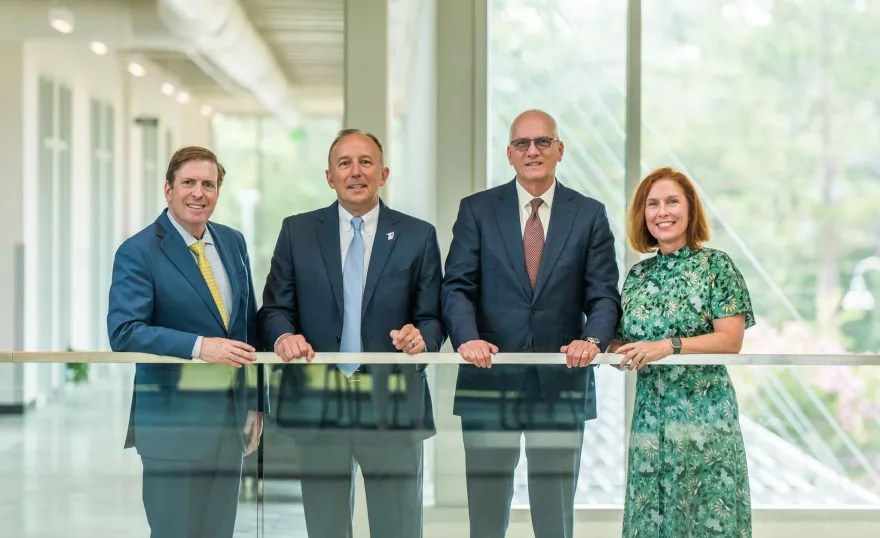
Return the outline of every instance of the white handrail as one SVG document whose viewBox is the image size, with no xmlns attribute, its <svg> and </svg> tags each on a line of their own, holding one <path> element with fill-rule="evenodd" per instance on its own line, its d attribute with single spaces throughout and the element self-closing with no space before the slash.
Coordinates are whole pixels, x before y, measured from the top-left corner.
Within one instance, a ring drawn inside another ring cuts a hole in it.
<svg viewBox="0 0 880 538">
<path fill-rule="evenodd" d="M 773 366 L 804 366 L 827 365 L 880 366 L 880 355 L 830 354 L 705 354 L 670 356 L 657 363 L 669 365 L 717 365 L 740 366 L 750 365 Z M 86 352 L 34 352 L 0 351 L 0 362 L 31 363 L 206 363 L 199 360 L 191 361 L 174 357 L 160 356 L 143 353 Z M 317 353 L 312 363 L 325 364 L 350 363 L 373 364 L 467 364 L 457 353 L 444 352 L 440 353 L 425 353 L 415 356 L 398 353 Z M 560 353 L 500 353 L 492 357 L 493 364 L 524 364 L 539 365 L 565 364 L 565 355 Z M 619 364 L 621 355 L 604 353 L 597 356 L 593 364 Z M 257 353 L 257 363 L 268 364 L 284 364 L 275 353 Z M 305 364 L 305 360 L 295 360 L 288 364 Z"/>
</svg>

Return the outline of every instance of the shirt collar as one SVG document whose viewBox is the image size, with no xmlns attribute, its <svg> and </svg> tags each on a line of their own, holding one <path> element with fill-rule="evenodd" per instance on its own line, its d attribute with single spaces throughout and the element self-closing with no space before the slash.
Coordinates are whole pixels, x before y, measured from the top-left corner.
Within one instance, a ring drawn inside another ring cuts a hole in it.
<svg viewBox="0 0 880 538">
<path fill-rule="evenodd" d="M 520 208 L 528 207 L 531 211 L 531 202 L 535 197 L 528 192 L 519 182 L 518 180 L 515 180 L 519 205 Z M 551 209 L 556 185 L 556 181 L 555 178 L 551 185 L 544 193 L 539 196 L 547 207 Z"/>
<path fill-rule="evenodd" d="M 171 223 L 184 240 L 187 247 L 188 247 L 200 241 L 192 235 L 177 222 L 171 211 L 166 211 L 168 217 Z M 213 244 L 213 240 L 209 229 L 207 225 L 201 241 L 207 244 Z"/>
<path fill-rule="evenodd" d="M 371 230 L 377 226 L 381 204 L 377 204 L 376 206 L 362 217 L 363 219 L 362 231 Z M 338 204 L 338 208 L 340 223 L 340 230 L 345 231 L 351 229 L 351 221 L 353 217 L 350 213 L 345 210 L 341 204 Z"/>
</svg>

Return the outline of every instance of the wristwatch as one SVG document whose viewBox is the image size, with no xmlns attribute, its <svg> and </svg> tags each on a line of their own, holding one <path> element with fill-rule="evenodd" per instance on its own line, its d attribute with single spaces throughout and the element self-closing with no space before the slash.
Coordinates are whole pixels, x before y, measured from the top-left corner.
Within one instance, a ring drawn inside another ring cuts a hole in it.
<svg viewBox="0 0 880 538">
<path fill-rule="evenodd" d="M 682 345 L 681 340 L 679 337 L 671 337 L 671 344 L 673 348 L 673 354 L 680 354 L 681 352 Z"/>
<path fill-rule="evenodd" d="M 584 338 L 584 341 L 591 343 L 592 343 L 598 347 L 600 347 L 600 340 L 595 337 L 589 336 Z"/>
</svg>

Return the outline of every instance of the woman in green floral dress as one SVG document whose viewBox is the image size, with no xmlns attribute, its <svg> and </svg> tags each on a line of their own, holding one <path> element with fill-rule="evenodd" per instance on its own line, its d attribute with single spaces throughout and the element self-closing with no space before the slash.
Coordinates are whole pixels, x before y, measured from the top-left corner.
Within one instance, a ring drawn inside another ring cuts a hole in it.
<svg viewBox="0 0 880 538">
<path fill-rule="evenodd" d="M 612 349 L 624 356 L 620 366 L 639 370 L 629 455 L 623 530 L 624 537 L 751 537 L 751 515 L 748 473 L 735 392 L 725 366 L 671 366 L 656 362 L 674 353 L 695 354 L 731 354 L 740 352 L 744 330 L 754 324 L 750 299 L 744 280 L 727 253 L 701 246 L 709 237 L 708 223 L 695 189 L 686 176 L 670 168 L 661 168 L 644 179 L 637 190 L 629 214 L 628 236 L 635 251 L 657 253 L 634 266 L 626 278 L 622 294 L 623 315 L 617 341 Z"/>
</svg>

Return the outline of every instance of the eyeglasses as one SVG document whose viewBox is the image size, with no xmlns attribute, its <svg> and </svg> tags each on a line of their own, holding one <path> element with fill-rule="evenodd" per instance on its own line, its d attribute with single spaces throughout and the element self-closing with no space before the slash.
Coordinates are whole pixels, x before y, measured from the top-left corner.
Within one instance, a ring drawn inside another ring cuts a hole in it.
<svg viewBox="0 0 880 538">
<path fill-rule="evenodd" d="M 554 141 L 561 142 L 560 139 L 548 137 L 540 137 L 533 139 L 525 138 L 515 139 L 508 144 L 518 151 L 528 151 L 533 141 L 537 149 L 548 149 Z"/>
</svg>

